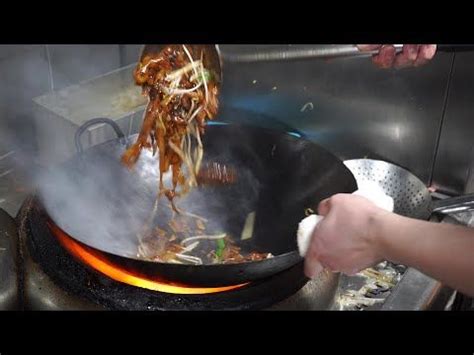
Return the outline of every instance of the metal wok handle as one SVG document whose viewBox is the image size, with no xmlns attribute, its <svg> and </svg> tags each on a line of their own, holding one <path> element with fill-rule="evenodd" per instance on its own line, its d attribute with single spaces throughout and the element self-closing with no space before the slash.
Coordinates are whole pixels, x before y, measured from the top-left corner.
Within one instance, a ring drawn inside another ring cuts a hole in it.
<svg viewBox="0 0 474 355">
<path fill-rule="evenodd" d="M 79 154 L 83 154 L 83 149 L 81 141 L 81 137 L 85 130 L 92 126 L 99 124 L 109 124 L 114 130 L 118 138 L 122 140 L 126 137 L 125 136 L 120 127 L 116 122 L 110 119 L 106 118 L 95 118 L 86 122 L 79 127 L 75 134 L 75 143 L 76 149 Z"/>
<path fill-rule="evenodd" d="M 360 51 L 355 45 L 333 45 L 329 46 L 325 46 L 308 48 L 292 48 L 284 49 L 278 48 L 274 49 L 262 50 L 257 52 L 245 53 L 228 54 L 224 52 L 222 54 L 224 60 L 231 62 L 256 62 L 279 61 L 324 58 L 357 57 L 366 57 L 376 53 L 379 51 Z M 402 50 L 402 45 L 394 45 L 398 52 Z"/>
<path fill-rule="evenodd" d="M 251 53 L 245 53 L 235 54 L 222 52 L 223 59 L 231 62 L 256 62 L 279 61 L 305 59 L 322 58 L 358 57 L 366 57 L 378 53 L 378 50 L 372 51 L 361 51 L 354 45 L 333 45 L 329 46 L 325 46 L 309 48 L 270 49 Z M 457 52 L 474 51 L 474 45 L 450 45 L 441 44 L 437 45 L 437 52 Z M 393 44 L 398 54 L 403 50 L 403 44 Z"/>
<path fill-rule="evenodd" d="M 456 213 L 465 212 L 474 210 L 474 194 L 469 194 L 465 195 L 436 201 L 433 204 L 433 213 L 449 214 Z"/>
</svg>

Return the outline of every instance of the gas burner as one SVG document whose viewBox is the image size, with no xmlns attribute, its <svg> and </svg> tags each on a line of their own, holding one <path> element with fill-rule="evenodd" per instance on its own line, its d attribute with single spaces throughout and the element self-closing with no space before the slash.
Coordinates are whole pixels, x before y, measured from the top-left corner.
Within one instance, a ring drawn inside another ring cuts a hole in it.
<svg viewBox="0 0 474 355">
<path fill-rule="evenodd" d="M 48 226 L 46 220 L 39 218 L 37 202 L 32 198 L 25 203 L 19 215 L 20 225 L 20 239 L 22 244 L 23 256 L 25 267 L 25 298 L 35 300 L 33 308 L 48 309 L 48 297 L 42 297 L 37 294 L 43 291 L 37 284 L 43 280 L 36 275 L 40 269 L 53 281 L 45 292 L 52 292 L 49 288 L 54 287 L 62 289 L 74 299 L 72 310 L 79 305 L 82 310 L 86 304 L 88 309 L 135 310 L 250 310 L 266 308 L 291 296 L 303 287 L 309 281 L 304 276 L 302 263 L 270 278 L 227 291 L 204 294 L 184 294 L 160 292 L 130 285 L 116 281 L 90 268 L 69 254 Z"/>
<path fill-rule="evenodd" d="M 437 297 L 441 288 L 439 283 L 424 276 L 415 270 L 385 262 L 354 276 L 340 275 L 325 271 L 315 279 L 309 281 L 303 276 L 302 263 L 270 278 L 229 291 L 207 294 L 176 294 L 154 291 L 118 282 L 90 268 L 80 261 L 73 258 L 52 233 L 45 221 L 34 219 L 35 199 L 30 197 L 25 202 L 16 218 L 18 229 L 18 243 L 16 237 L 15 224 L 11 218 L 0 210 L 0 270 L 6 278 L 0 289 L 0 309 L 51 310 L 249 310 L 257 309 L 278 310 L 350 310 L 395 309 L 427 309 Z"/>
</svg>

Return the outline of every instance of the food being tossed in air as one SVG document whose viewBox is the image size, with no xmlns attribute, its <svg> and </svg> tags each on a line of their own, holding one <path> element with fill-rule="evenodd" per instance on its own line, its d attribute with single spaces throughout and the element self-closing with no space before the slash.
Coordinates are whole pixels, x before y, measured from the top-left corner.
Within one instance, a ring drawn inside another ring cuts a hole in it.
<svg viewBox="0 0 474 355">
<path fill-rule="evenodd" d="M 205 131 L 206 122 L 216 116 L 219 104 L 217 75 L 207 68 L 203 51 L 197 52 L 200 46 L 170 45 L 156 53 L 144 55 L 133 72 L 136 84 L 142 86 L 143 93 L 148 97 L 148 104 L 145 111 L 142 126 L 136 142 L 128 148 L 122 156 L 122 163 L 131 169 L 138 160 L 143 149 L 152 149 L 153 156 L 158 155 L 159 173 L 159 192 L 149 219 L 139 237 L 138 258 L 161 262 L 195 264 L 232 263 L 261 260 L 273 256 L 267 253 L 245 252 L 233 242 L 231 237 L 225 233 L 207 232 L 206 218 L 178 209 L 173 198 L 185 195 L 192 188 L 199 185 L 221 185 L 234 184 L 238 178 L 235 169 L 221 163 L 213 162 L 202 164 L 204 152 L 201 138 Z M 160 226 L 155 223 L 155 215 L 159 205 L 158 200 L 163 195 L 167 196 L 174 214 L 167 220 L 163 214 L 158 218 Z M 163 176 L 171 169 L 172 176 L 170 187 L 164 185 Z"/>
<path fill-rule="evenodd" d="M 131 168 L 137 161 L 143 148 L 152 149 L 154 155 L 158 152 L 160 173 L 159 188 L 160 195 L 164 194 L 171 202 L 175 196 L 179 196 L 188 192 L 190 188 L 197 185 L 197 178 L 203 158 L 203 148 L 201 137 L 204 133 L 206 121 L 214 118 L 218 110 L 218 88 L 216 74 L 204 67 L 204 52 L 194 54 L 192 46 L 180 45 L 169 45 L 158 53 L 144 56 L 134 71 L 134 77 L 136 84 L 142 86 L 144 94 L 148 96 L 149 101 L 145 111 L 143 123 L 137 141 L 125 151 L 122 157 L 122 163 Z M 163 186 L 163 174 L 171 168 L 172 174 L 172 181 L 171 186 Z"/>
</svg>

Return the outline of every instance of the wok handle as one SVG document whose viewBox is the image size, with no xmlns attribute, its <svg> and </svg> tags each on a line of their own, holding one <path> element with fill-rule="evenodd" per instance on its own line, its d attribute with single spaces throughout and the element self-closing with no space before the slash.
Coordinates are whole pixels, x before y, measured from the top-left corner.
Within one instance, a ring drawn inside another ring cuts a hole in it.
<svg viewBox="0 0 474 355">
<path fill-rule="evenodd" d="M 378 53 L 378 50 L 372 51 L 361 51 L 354 45 L 336 45 L 329 46 L 306 48 L 272 49 L 249 53 L 235 54 L 229 54 L 223 53 L 224 59 L 230 62 L 256 62 L 279 61 L 307 59 L 322 58 L 362 57 L 370 56 Z M 441 44 L 437 45 L 437 52 L 463 52 L 474 51 L 474 45 L 452 45 Z M 397 53 L 401 52 L 403 48 L 403 44 L 394 44 Z"/>
<path fill-rule="evenodd" d="M 125 136 L 120 127 L 116 122 L 110 119 L 106 118 L 96 118 L 89 120 L 83 124 L 79 127 L 75 134 L 75 142 L 76 150 L 79 154 L 83 154 L 83 149 L 81 141 L 81 136 L 89 127 L 100 124 L 109 124 L 114 130 L 116 134 L 119 139 L 124 139 Z"/>
<path fill-rule="evenodd" d="M 466 195 L 434 201 L 433 206 L 433 213 L 449 214 L 462 212 L 473 211 L 474 209 L 474 194 L 468 194 Z"/>
</svg>

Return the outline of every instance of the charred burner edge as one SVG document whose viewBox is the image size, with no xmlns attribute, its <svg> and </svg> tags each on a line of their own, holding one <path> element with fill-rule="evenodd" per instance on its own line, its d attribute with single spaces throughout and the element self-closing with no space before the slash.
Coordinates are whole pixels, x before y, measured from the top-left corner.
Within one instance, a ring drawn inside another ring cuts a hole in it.
<svg viewBox="0 0 474 355">
<path fill-rule="evenodd" d="M 302 288 L 309 281 L 303 276 L 301 263 L 286 271 L 287 277 L 281 274 L 242 289 L 218 294 L 202 295 L 173 295 L 142 289 L 112 280 L 91 270 L 73 259 L 59 244 L 51 234 L 43 236 L 53 240 L 54 255 L 58 260 L 66 258 L 69 269 L 77 269 L 88 278 L 81 282 L 89 282 L 89 286 L 72 285 L 71 278 L 61 277 L 60 272 L 55 271 L 53 266 L 54 262 L 47 262 L 38 247 L 36 239 L 31 227 L 31 212 L 35 205 L 34 198 L 28 198 L 20 212 L 21 237 L 22 241 L 27 247 L 34 262 L 38 263 L 55 284 L 59 285 L 68 292 L 76 296 L 84 298 L 93 303 L 106 309 L 127 310 L 248 310 L 263 309 L 277 303 L 283 299 L 288 298 Z M 286 287 L 279 295 L 275 295 L 274 286 L 283 282 L 279 279 L 286 279 L 290 275 L 292 282 L 290 287 Z M 136 297 L 141 298 L 140 302 L 135 301 Z M 261 293 L 266 289 L 265 298 Z M 43 242 L 50 244 L 52 240 Z M 114 290 L 119 292 L 115 295 Z"/>
</svg>

